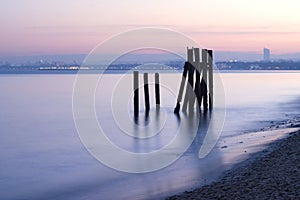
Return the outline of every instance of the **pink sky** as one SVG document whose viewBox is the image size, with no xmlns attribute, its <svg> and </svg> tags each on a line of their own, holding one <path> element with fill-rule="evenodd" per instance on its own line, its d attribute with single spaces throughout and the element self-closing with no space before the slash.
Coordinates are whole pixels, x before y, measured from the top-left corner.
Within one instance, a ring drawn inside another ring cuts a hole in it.
<svg viewBox="0 0 300 200">
<path fill-rule="evenodd" d="M 183 33 L 197 41 L 201 45 L 218 51 L 243 51 L 260 52 L 263 47 L 269 47 L 273 53 L 287 53 L 300 52 L 300 0 L 287 0 L 283 1 L 275 0 L 191 0 L 184 1 L 180 0 L 155 0 L 149 1 L 131 0 L 121 1 L 113 0 L 109 1 L 99 0 L 66 0 L 62 1 L 58 0 L 45 1 L 31 0 L 1 0 L 0 5 L 0 22 L 1 26 L 0 39 L 0 55 L 27 55 L 88 53 L 98 44 L 111 36 L 133 28 L 152 27 L 170 28 Z"/>
</svg>

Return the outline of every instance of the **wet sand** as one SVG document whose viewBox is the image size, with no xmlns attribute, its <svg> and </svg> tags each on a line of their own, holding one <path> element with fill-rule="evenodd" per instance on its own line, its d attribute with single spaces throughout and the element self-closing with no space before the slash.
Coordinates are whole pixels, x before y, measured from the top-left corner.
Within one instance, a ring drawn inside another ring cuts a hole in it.
<svg viewBox="0 0 300 200">
<path fill-rule="evenodd" d="M 300 199 L 300 130 L 290 133 L 289 136 L 283 139 L 272 142 L 267 149 L 253 154 L 249 159 L 237 165 L 231 170 L 224 175 L 222 179 L 209 185 L 207 185 L 193 191 L 186 191 L 185 193 L 167 198 L 170 199 L 246 199 Z"/>
</svg>

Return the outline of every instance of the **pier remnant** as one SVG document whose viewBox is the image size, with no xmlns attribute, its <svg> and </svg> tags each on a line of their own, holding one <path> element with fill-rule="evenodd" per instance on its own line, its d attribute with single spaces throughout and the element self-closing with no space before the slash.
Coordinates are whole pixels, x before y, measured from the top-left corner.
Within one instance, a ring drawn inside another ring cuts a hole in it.
<svg viewBox="0 0 300 200">
<path fill-rule="evenodd" d="M 208 99 L 207 92 L 208 94 L 207 87 L 207 64 L 208 66 L 207 59 L 207 49 L 202 49 L 202 72 L 201 89 L 201 97 L 203 101 L 203 107 L 204 111 L 207 111 L 208 109 Z"/>
<path fill-rule="evenodd" d="M 187 48 L 187 62 L 185 62 L 183 73 L 178 96 L 176 106 L 174 110 L 174 113 L 178 114 L 180 110 L 180 104 L 184 95 L 182 110 L 184 112 L 188 111 L 187 110 L 189 107 L 189 112 L 193 112 L 195 105 L 195 101 L 197 98 L 198 106 L 198 111 L 202 110 L 201 109 L 202 104 L 205 113 L 208 109 L 213 109 L 213 50 L 201 49 L 201 63 L 200 60 L 200 48 L 193 48 L 191 49 Z M 195 73 L 195 82 L 194 79 L 194 71 Z M 188 81 L 185 80 L 188 79 Z"/>
<path fill-rule="evenodd" d="M 196 96 L 198 104 L 199 107 L 201 104 L 201 100 L 200 102 L 201 96 L 201 87 L 200 89 L 201 83 L 200 85 L 201 81 L 201 69 L 202 71 L 200 64 L 200 49 L 198 48 L 194 48 L 195 59 L 196 77 L 194 92 Z"/>
<path fill-rule="evenodd" d="M 148 73 L 144 73 L 144 91 L 145 105 L 145 109 L 146 113 L 148 113 L 150 109 L 149 93 L 148 78 Z"/>
<path fill-rule="evenodd" d="M 186 86 L 186 91 L 185 96 L 183 104 L 182 111 L 185 112 L 187 111 L 187 107 L 189 106 L 189 110 L 191 109 L 192 105 L 191 106 L 192 101 L 191 99 L 193 95 L 193 76 L 194 71 L 193 60 L 193 49 L 187 49 L 187 58 L 188 62 L 187 66 L 188 74 L 188 84 L 190 84 Z"/>
<path fill-rule="evenodd" d="M 138 71 L 134 71 L 134 79 L 133 83 L 134 95 L 134 116 L 137 117 L 139 113 L 139 75 Z"/>
<path fill-rule="evenodd" d="M 133 105 L 134 103 L 134 116 L 137 117 L 138 117 L 139 113 L 139 73 L 138 71 L 134 71 L 133 74 L 133 82 L 134 100 Z M 144 82 L 143 87 L 144 85 L 144 92 L 145 110 L 146 114 L 149 114 L 150 108 L 150 101 L 149 82 L 148 73 L 144 73 L 143 76 Z M 159 77 L 159 73 L 155 73 L 155 96 L 156 106 L 159 106 L 160 104 L 160 88 Z"/>
<path fill-rule="evenodd" d="M 182 76 L 179 92 L 177 100 L 177 103 L 175 108 L 174 111 L 175 114 L 179 114 L 180 108 L 180 103 L 181 103 L 184 90 L 184 85 L 185 87 L 186 80 L 188 69 L 188 62 L 185 62 L 184 69 Z"/>
<path fill-rule="evenodd" d="M 160 92 L 159 77 L 159 73 L 155 73 L 155 91 L 156 105 L 160 105 Z"/>
<path fill-rule="evenodd" d="M 209 109 L 212 109 L 213 107 L 213 93 L 214 95 L 213 90 L 213 52 L 212 50 L 208 50 L 208 58 L 209 74 L 208 72 L 209 78 L 209 83 L 208 81 L 209 87 Z"/>
</svg>

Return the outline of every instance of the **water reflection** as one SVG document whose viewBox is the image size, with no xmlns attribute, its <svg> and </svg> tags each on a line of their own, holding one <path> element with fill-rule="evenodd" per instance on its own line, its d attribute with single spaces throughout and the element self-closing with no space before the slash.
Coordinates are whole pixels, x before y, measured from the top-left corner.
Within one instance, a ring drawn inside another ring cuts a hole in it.
<svg viewBox="0 0 300 200">
<path fill-rule="evenodd" d="M 191 112 L 176 114 L 172 112 L 171 108 L 164 111 L 167 116 L 166 122 L 162 127 L 161 120 L 162 115 L 160 107 L 157 107 L 149 112 L 155 112 L 155 114 L 150 115 L 146 113 L 134 119 L 138 122 L 134 124 L 132 129 L 136 137 L 133 146 L 138 144 L 139 148 L 135 147 L 133 152 L 141 152 L 154 151 L 159 149 L 173 140 L 176 134 L 180 134 L 180 141 L 184 143 L 183 141 L 191 140 L 194 137 L 194 141 L 189 149 L 193 148 L 193 152 L 197 152 L 202 145 L 204 139 L 207 134 L 210 124 L 213 120 L 215 124 L 216 120 L 212 117 L 217 116 L 212 111 L 204 112 L 206 111 L 195 112 Z M 151 137 L 146 136 L 153 135 L 151 131 L 160 129 L 159 132 L 155 135 Z M 141 132 L 140 125 L 144 126 L 143 132 Z M 153 139 L 157 145 L 153 145 Z M 142 136 L 143 140 L 138 136 Z M 153 148 L 147 148 L 151 146 Z M 178 132 L 179 128 L 181 130 Z"/>
<path fill-rule="evenodd" d="M 4 176 L 2 187 L 2 198 L 25 199 L 74 199 L 82 197 L 88 197 L 92 199 L 104 198 L 109 199 L 132 199 L 136 198 L 145 199 L 149 198 L 158 199 L 208 183 L 218 177 L 225 170 L 223 162 L 227 155 L 222 155 L 217 147 L 203 159 L 199 159 L 197 154 L 205 135 L 203 131 L 210 120 L 210 126 L 216 126 L 218 110 L 216 106 L 212 113 L 200 116 L 198 133 L 193 143 L 183 156 L 170 166 L 159 171 L 147 174 L 130 174 L 118 172 L 102 165 L 97 161 L 85 150 L 80 142 L 74 126 L 71 101 L 74 76 L 68 75 L 48 76 L 42 75 L 26 76 L 6 75 L 1 78 L 0 90 L 2 94 L 1 107 L 2 116 L 1 123 L 1 156 L 5 164 L 1 165 L 0 170 Z M 264 127 L 261 121 L 275 120 L 286 120 L 293 114 L 299 114 L 299 87 L 300 73 L 294 74 L 250 74 L 222 74 L 222 79 L 225 85 L 228 110 L 226 123 L 222 136 L 237 135 L 243 132 Z M 112 117 L 107 111 L 111 104 L 105 98 L 110 98 L 111 86 L 97 93 L 96 100 L 97 115 L 107 132 L 107 136 L 120 147 L 133 151 L 133 145 L 140 150 L 144 148 L 143 139 L 139 139 L 127 141 L 130 137 L 111 125 Z M 184 115 L 173 116 L 173 99 L 171 99 L 170 106 L 166 104 L 167 114 L 171 114 L 170 122 L 176 131 Z M 158 149 L 163 146 L 168 138 L 153 137 L 153 142 L 147 141 L 149 145 L 145 149 Z M 115 75 L 107 75 L 108 82 L 116 82 L 119 77 Z M 153 122 L 156 118 L 156 111 L 154 118 L 149 112 L 149 117 Z M 161 101 L 165 103 L 169 100 L 165 98 Z M 175 78 L 174 86 L 178 86 Z M 163 113 L 162 107 L 159 116 Z M 159 122 L 154 124 L 159 127 Z M 252 94 L 256 94 L 255 99 Z"/>
</svg>

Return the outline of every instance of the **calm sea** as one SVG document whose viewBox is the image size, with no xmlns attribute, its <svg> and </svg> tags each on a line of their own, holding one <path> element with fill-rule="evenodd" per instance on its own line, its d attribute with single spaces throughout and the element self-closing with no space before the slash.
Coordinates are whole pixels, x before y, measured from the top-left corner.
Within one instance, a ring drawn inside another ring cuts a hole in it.
<svg viewBox="0 0 300 200">
<path fill-rule="evenodd" d="M 198 153 L 203 137 L 200 131 L 192 145 L 182 157 L 170 166 L 155 172 L 140 174 L 135 174 L 120 172 L 105 166 L 90 155 L 80 140 L 73 119 L 73 92 L 76 75 L 44 75 L 40 74 L 32 75 L 19 75 L 0 75 L 0 160 L 0 199 L 144 199 L 163 198 L 167 196 L 188 190 L 215 180 L 226 170 L 230 168 L 237 160 L 230 163 L 226 162 L 226 155 L 221 152 L 220 145 L 217 145 L 209 155 L 202 159 L 198 159 Z M 215 75 L 216 84 L 215 93 L 218 101 L 213 112 L 200 118 L 201 130 L 205 130 L 209 126 L 210 118 L 214 114 L 224 110 L 225 122 L 214 120 L 223 126 L 219 143 L 231 137 L 263 129 L 300 116 L 300 72 L 282 72 L 278 71 L 274 73 L 266 72 L 261 73 L 231 72 Z M 95 116 L 110 140 L 118 146 L 129 151 L 140 152 L 146 152 L 158 150 L 168 143 L 174 136 L 178 127 L 181 122 L 173 113 L 181 75 L 175 74 L 161 74 L 161 106 L 159 114 L 154 105 L 155 100 L 153 86 L 154 76 L 149 74 L 151 112 L 149 120 L 145 118 L 143 99 L 143 91 L 141 89 L 139 125 L 147 127 L 150 122 L 162 123 L 162 134 L 151 135 L 147 138 L 142 139 L 133 138 L 124 133 L 124 124 L 126 130 L 138 136 L 139 132 L 134 132 L 132 113 L 132 75 L 112 74 L 105 74 L 94 88 Z"/>
</svg>

